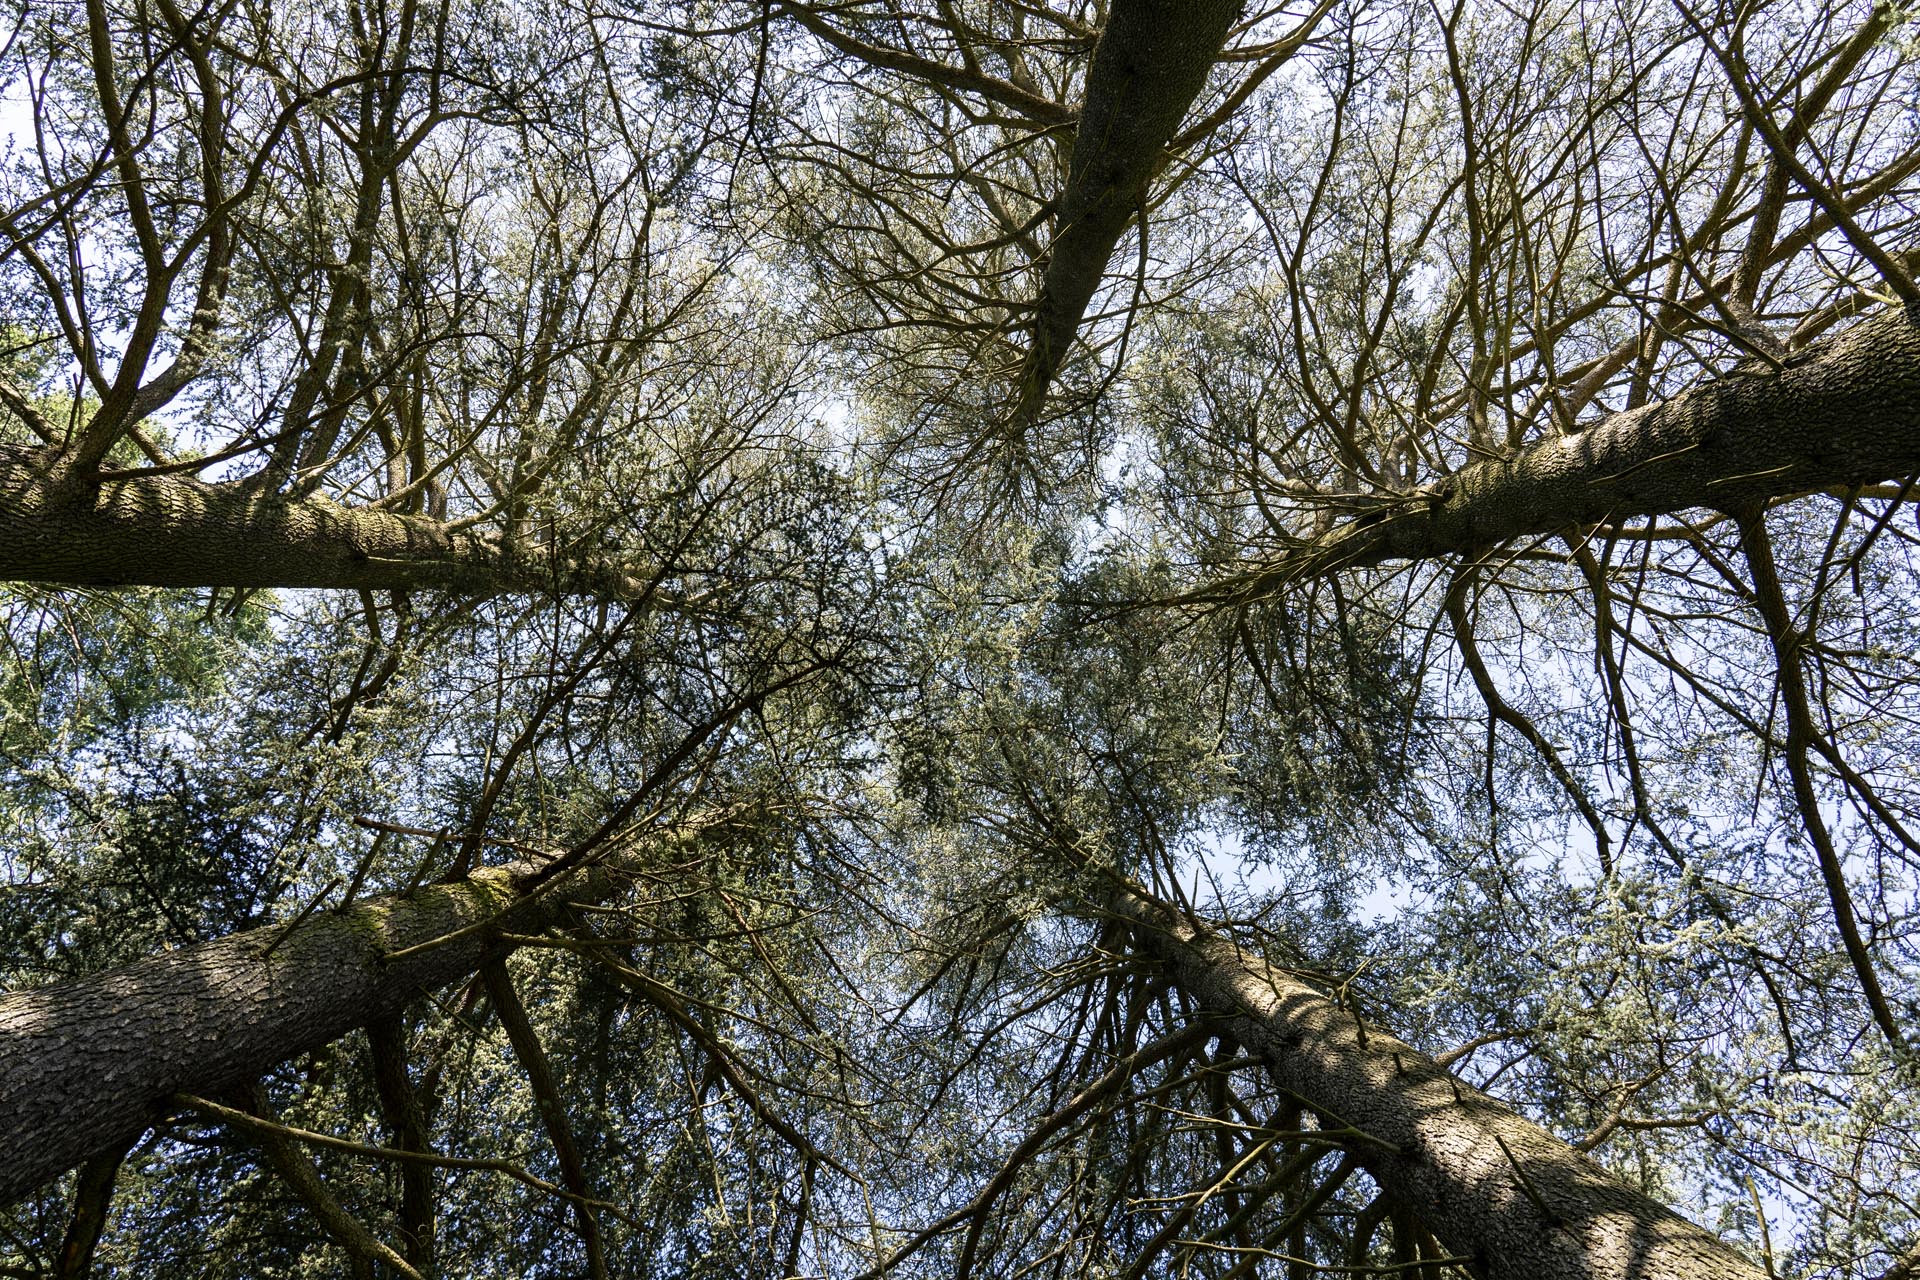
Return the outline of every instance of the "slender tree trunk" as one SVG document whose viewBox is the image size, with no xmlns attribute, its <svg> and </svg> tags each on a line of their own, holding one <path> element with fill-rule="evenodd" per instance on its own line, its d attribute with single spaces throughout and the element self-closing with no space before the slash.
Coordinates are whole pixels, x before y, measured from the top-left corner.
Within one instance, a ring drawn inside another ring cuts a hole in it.
<svg viewBox="0 0 1920 1280">
<path fill-rule="evenodd" d="M 107 1222 L 116 1180 L 121 1167 L 134 1144 L 130 1141 L 114 1144 L 94 1155 L 83 1164 L 77 1179 L 73 1212 L 56 1261 L 53 1280 L 85 1280 L 91 1273 L 94 1256 Z"/>
<path fill-rule="evenodd" d="M 623 598 L 637 593 L 642 585 L 616 569 L 542 560 L 537 553 L 509 554 L 484 534 L 456 530 L 422 516 L 343 506 L 322 497 L 285 498 L 259 482 L 208 483 L 181 475 L 149 475 L 119 479 L 73 475 L 59 454 L 0 447 L 0 579 L 102 585 L 399 589 L 434 588 L 485 594 L 506 591 L 589 591 Z"/>
<path fill-rule="evenodd" d="M 424 1280 L 403 1256 L 379 1239 L 332 1194 L 307 1151 L 296 1145 L 286 1134 L 271 1127 L 278 1121 L 269 1108 L 264 1088 L 256 1080 L 241 1090 L 246 1110 L 268 1123 L 248 1136 L 263 1160 L 348 1256 L 351 1280 L 375 1280 L 377 1264 L 384 1264 L 387 1270 L 404 1280 Z"/>
<path fill-rule="evenodd" d="M 414 1088 L 407 1066 L 407 1032 L 402 1018 L 377 1019 L 368 1026 L 374 1081 L 394 1148 L 423 1155 L 431 1152 L 428 1120 L 419 1091 Z M 429 1278 L 434 1274 L 435 1236 L 434 1169 L 426 1163 L 405 1162 L 398 1170 L 401 1192 L 399 1223 L 403 1254 L 416 1271 Z"/>
<path fill-rule="evenodd" d="M 1348 1148 L 1388 1195 L 1485 1280 L 1765 1280 L 1765 1273 L 1720 1240 L 1610 1175 L 1596 1163 L 1501 1103 L 1461 1082 L 1428 1057 L 1382 1031 L 1365 1026 L 1323 994 L 1190 922 L 1172 907 L 1143 895 L 1121 894 L 1110 905 L 1133 923 L 1138 946 L 1161 959 L 1196 1000 L 1231 1019 L 1225 1030 L 1264 1059 L 1274 1081 L 1319 1113 L 1330 1127 L 1348 1126 L 1365 1134 Z"/>
<path fill-rule="evenodd" d="M 1895 306 L 1833 338 L 1793 354 L 1780 369 L 1751 365 L 1658 403 L 1613 415 L 1580 432 L 1536 444 L 1510 458 L 1479 461 L 1418 493 L 1382 501 L 1381 509 L 1202 593 L 1208 598 L 1254 599 L 1290 582 L 1353 567 L 1476 551 L 1525 536 L 1552 533 L 1579 525 L 1698 508 L 1738 512 L 1771 499 L 1839 486 L 1903 479 L 1920 471 L 1920 316 Z"/>
<path fill-rule="evenodd" d="M 499 931 L 532 932 L 548 927 L 569 904 L 602 900 L 620 892 L 627 880 L 617 863 L 576 871 L 527 896 L 518 885 L 537 865 L 521 863 L 481 871 L 463 881 L 370 900 L 340 912 L 319 912 L 293 927 L 279 924 L 164 954 L 92 977 L 0 997 L 0 1204 L 8 1203 L 77 1164 L 115 1148 L 160 1117 L 174 1093 L 218 1094 L 255 1080 L 274 1063 L 317 1049 L 360 1026 L 397 1015 L 417 995 L 467 977 L 505 950 L 495 939 Z"/>
<path fill-rule="evenodd" d="M 524 1071 L 558 1161 L 562 1183 L 576 1198 L 572 1204 L 575 1222 L 585 1250 L 590 1280 L 606 1280 L 607 1270 L 599 1225 L 589 1200 L 593 1196 L 584 1161 L 572 1131 L 556 1075 L 503 961 L 492 961 L 483 967 L 482 974 L 490 999 L 515 1056 Z"/>
</svg>

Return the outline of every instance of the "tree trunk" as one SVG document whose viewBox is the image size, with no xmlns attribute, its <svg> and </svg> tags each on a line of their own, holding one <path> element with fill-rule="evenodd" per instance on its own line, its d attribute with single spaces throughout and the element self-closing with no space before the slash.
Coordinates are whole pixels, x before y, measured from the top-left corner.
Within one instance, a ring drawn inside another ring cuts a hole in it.
<svg viewBox="0 0 1920 1280">
<path fill-rule="evenodd" d="M 372 1021 L 368 1026 L 374 1081 L 393 1148 L 425 1156 L 431 1152 L 428 1117 L 419 1092 L 414 1087 L 407 1067 L 407 1033 L 403 1019 L 391 1018 Z M 399 1225 L 403 1255 L 416 1271 L 430 1278 L 435 1271 L 435 1209 L 433 1168 L 426 1163 L 408 1161 L 397 1170 L 401 1186 Z"/>
<path fill-rule="evenodd" d="M 322 1047 L 359 1026 L 396 1015 L 417 995 L 467 977 L 505 950 L 495 939 L 501 931 L 534 932 L 549 926 L 569 904 L 603 900 L 627 882 L 618 863 L 572 872 L 528 897 L 518 885 L 538 864 L 518 863 L 480 871 L 464 881 L 366 901 L 343 911 L 318 913 L 292 926 L 277 924 L 161 955 L 92 977 L 0 997 L 0 1204 L 8 1203 L 77 1164 L 119 1145 L 159 1118 L 175 1093 L 213 1094 L 251 1082 L 278 1062 Z M 444 937 L 448 941 L 403 955 L 395 954 Z"/>
<path fill-rule="evenodd" d="M 1765 1280 L 1765 1272 L 1712 1235 L 1619 1181 L 1592 1160 L 1490 1097 L 1461 1082 L 1426 1055 L 1357 1020 L 1325 995 L 1188 921 L 1172 907 L 1134 892 L 1109 904 L 1132 923 L 1138 946 L 1161 959 L 1196 1001 L 1229 1019 L 1226 1030 L 1263 1059 L 1274 1082 L 1320 1113 L 1328 1127 L 1348 1126 L 1365 1134 L 1348 1148 L 1381 1187 L 1485 1280 Z"/>
<path fill-rule="evenodd" d="M 91 1273 L 96 1250 L 107 1223 L 117 1176 L 133 1144 L 129 1142 L 115 1144 L 91 1157 L 81 1167 L 76 1184 L 73 1211 L 50 1280 L 85 1280 Z"/>
<path fill-rule="evenodd" d="M 1032 422 L 1097 289 L 1118 239 L 1142 208 L 1149 181 L 1158 168 L 1164 151 L 1202 87 L 1242 6 L 1242 0 L 1116 0 L 1094 52 L 1041 291 L 1035 305 L 1032 341 L 1023 367 L 1014 422 Z"/>
<path fill-rule="evenodd" d="M 1752 365 L 1644 408 L 1612 415 L 1578 433 L 1538 443 L 1510 458 L 1479 461 L 1421 492 L 1406 496 L 1323 537 L 1203 593 L 1207 598 L 1253 599 L 1291 582 L 1351 567 L 1482 550 L 1520 537 L 1558 532 L 1578 525 L 1703 507 L 1737 512 L 1774 498 L 1839 486 L 1901 479 L 1920 472 L 1920 316 L 1891 307 L 1834 338 L 1792 355 L 1779 370 Z"/>
<path fill-rule="evenodd" d="M 268 588 L 448 589 L 480 594 L 508 591 L 590 591 L 623 598 L 639 593 L 643 585 L 618 570 L 547 561 L 535 553 L 510 554 L 485 535 L 419 516 L 342 506 L 320 496 L 289 499 L 256 482 L 209 483 L 177 474 L 125 478 L 73 476 L 56 453 L 0 447 L 0 579 L 72 584 Z"/>
</svg>

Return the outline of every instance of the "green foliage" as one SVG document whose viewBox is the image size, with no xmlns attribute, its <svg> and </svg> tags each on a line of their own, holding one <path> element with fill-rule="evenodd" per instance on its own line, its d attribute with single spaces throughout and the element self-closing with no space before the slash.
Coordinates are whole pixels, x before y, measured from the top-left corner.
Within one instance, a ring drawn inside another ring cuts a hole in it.
<svg viewBox="0 0 1920 1280">
<path fill-rule="evenodd" d="M 20 991 L 505 861 L 621 859 L 625 891 L 500 948 L 546 1054 L 617 1276 L 732 1277 L 887 1274 L 1139 1279 L 1405 1265 L 1446 1231 L 1351 1168 L 1366 1142 L 1274 1085 L 1112 909 L 1120 880 L 1143 885 L 1426 1051 L 1463 1049 L 1456 1071 L 1797 1280 L 1876 1275 L 1920 1227 L 1913 1064 L 1873 1035 L 1809 825 L 1824 820 L 1900 1028 L 1920 1028 L 1919 558 L 1909 482 L 1786 498 L 1765 520 L 1814 707 L 1810 807 L 1795 790 L 1779 659 L 1736 521 L 1710 509 L 1598 522 L 1429 561 L 1283 572 L 1302 551 L 1446 497 L 1462 470 L 1536 446 L 1578 452 L 1592 423 L 1760 358 L 1792 361 L 1886 290 L 1855 240 L 1766 153 L 1714 48 L 1740 54 L 1866 236 L 1911 264 L 1918 62 L 1864 3 L 1684 10 L 1363 4 L 1249 13 L 1115 254 L 1089 319 L 1034 422 L 1009 419 L 1078 132 L 1019 104 L 1079 102 L 1107 4 L 860 3 L 795 6 L 245 3 L 198 11 L 108 1 L 25 7 L 0 87 L 34 119 L 4 158 L 0 447 L 16 455 L 121 411 L 104 465 L 435 523 L 532 565 L 590 567 L 596 590 L 225 593 L 0 585 L 0 987 Z M 155 1277 L 332 1275 L 356 1266 L 239 1128 L 169 1103 L 122 1172 L 97 1272 Z M 551 1115 L 477 984 L 416 1000 L 398 1033 L 434 1150 L 564 1181 Z M 440 1275 L 580 1276 L 588 1255 L 567 1197 L 489 1169 L 436 1170 Z M 398 1141 L 361 1034 L 265 1072 L 266 1098 L 285 1122 L 375 1147 Z M 400 1238 L 397 1162 L 312 1147 L 324 1184 L 380 1240 Z M 6 1211 L 0 1272 L 47 1275 L 68 1222 L 71 1179 Z M 1205 1029 L 1089 1102 L 1085 1092 L 1143 1045 Z"/>
</svg>

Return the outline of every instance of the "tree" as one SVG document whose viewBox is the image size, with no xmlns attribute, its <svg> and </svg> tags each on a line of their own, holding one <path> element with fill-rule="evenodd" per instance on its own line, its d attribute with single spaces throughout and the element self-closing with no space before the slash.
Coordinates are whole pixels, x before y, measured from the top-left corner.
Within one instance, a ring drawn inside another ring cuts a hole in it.
<svg viewBox="0 0 1920 1280">
<path fill-rule="evenodd" d="M 4 747 L 11 777 L 0 1077 L 16 1270 L 221 1274 L 344 1265 L 357 1274 L 961 1274 L 1880 1275 L 1912 1270 L 1915 799 L 1910 762 L 1920 377 L 1911 30 L 1889 5 L 1597 11 L 1568 6 L 921 3 L 177 8 L 100 3 L 25 8 L 6 52 L 21 113 L 7 182 L 0 577 L 169 591 L 12 590 Z"/>
</svg>

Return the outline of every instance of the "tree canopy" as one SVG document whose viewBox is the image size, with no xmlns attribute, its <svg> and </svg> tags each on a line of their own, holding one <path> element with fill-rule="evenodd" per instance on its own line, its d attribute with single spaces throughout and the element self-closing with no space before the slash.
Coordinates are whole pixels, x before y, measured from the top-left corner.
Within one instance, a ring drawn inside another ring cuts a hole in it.
<svg viewBox="0 0 1920 1280">
<path fill-rule="evenodd" d="M 1920 1267 L 1920 24 L 1891 0 L 613 0 L 14 0 L 0 60 L 0 1275 L 1195 1278 L 1914 1278 Z"/>
</svg>

